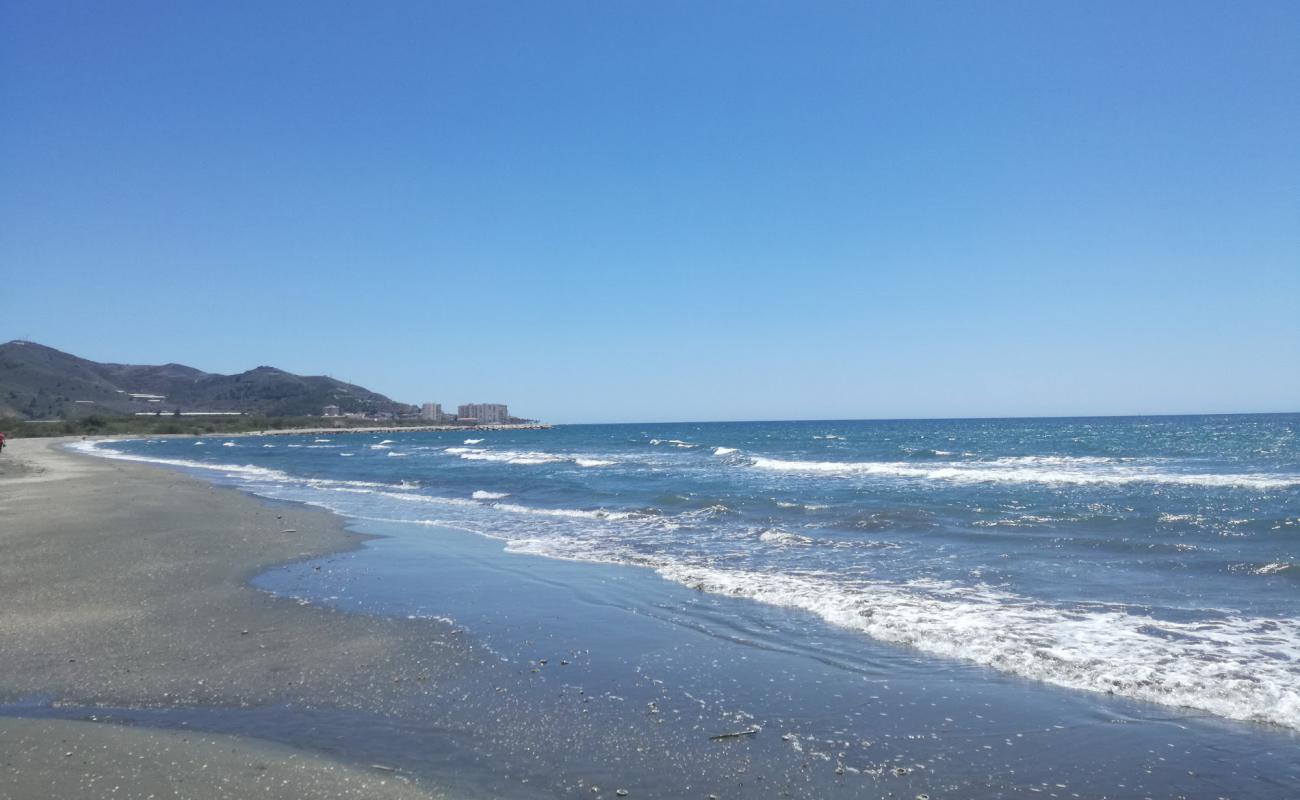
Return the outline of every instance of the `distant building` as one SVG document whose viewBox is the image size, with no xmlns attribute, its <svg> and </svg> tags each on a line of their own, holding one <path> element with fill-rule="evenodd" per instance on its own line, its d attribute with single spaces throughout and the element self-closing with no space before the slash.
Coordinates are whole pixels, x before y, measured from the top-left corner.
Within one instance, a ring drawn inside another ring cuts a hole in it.
<svg viewBox="0 0 1300 800">
<path fill-rule="evenodd" d="M 419 415 L 421 420 L 437 423 L 443 420 L 443 414 L 441 404 L 432 402 L 423 404 Z"/>
<path fill-rule="evenodd" d="M 468 418 L 476 420 L 478 424 L 504 424 L 510 419 L 506 404 L 473 403 L 459 405 L 457 417 L 463 422 Z"/>
<path fill-rule="evenodd" d="M 323 407 L 322 416 L 327 417 L 336 417 L 340 416 L 340 408 L 336 405 L 327 405 Z"/>
</svg>

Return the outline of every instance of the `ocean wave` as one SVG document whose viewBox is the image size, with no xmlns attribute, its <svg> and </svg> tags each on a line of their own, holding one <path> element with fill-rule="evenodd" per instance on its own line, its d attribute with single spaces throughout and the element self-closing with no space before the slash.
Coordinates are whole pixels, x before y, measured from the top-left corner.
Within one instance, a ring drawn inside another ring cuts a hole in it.
<svg viewBox="0 0 1300 800">
<path fill-rule="evenodd" d="M 785 545 L 809 545 L 813 544 L 815 540 L 810 537 L 789 532 L 779 529 L 769 529 L 762 532 L 758 537 L 760 541 Z"/>
<path fill-rule="evenodd" d="M 825 504 L 801 503 L 790 501 L 783 501 L 777 500 L 775 503 L 776 507 L 790 509 L 797 508 L 813 512 L 827 509 L 831 507 Z"/>
<path fill-rule="evenodd" d="M 463 443 L 467 445 L 476 445 L 482 443 L 484 440 L 481 438 L 473 438 L 469 439 L 465 439 Z"/>
<path fill-rule="evenodd" d="M 583 519 L 609 520 L 613 521 L 630 519 L 645 515 L 639 512 L 620 512 L 601 509 L 590 510 L 559 508 L 544 508 L 505 503 L 496 503 L 491 506 L 498 510 L 514 513 Z"/>
<path fill-rule="evenodd" d="M 713 453 L 716 456 L 724 456 L 738 452 L 738 448 L 723 447 L 719 446 L 714 448 Z"/>
<path fill-rule="evenodd" d="M 930 654 L 974 662 L 1011 674 L 1069 688 L 1115 694 L 1164 705 L 1190 707 L 1228 718 L 1300 728 L 1300 622 L 1288 619 L 1229 617 L 1217 620 L 1179 623 L 1107 608 L 1059 608 L 993 590 L 921 583 L 907 584 L 865 583 L 850 586 L 827 577 L 780 574 L 669 564 L 656 569 L 661 576 L 699 590 L 813 612 L 831 624 L 857 631 L 881 641 L 908 646 Z"/>
<path fill-rule="evenodd" d="M 1025 457 L 969 462 L 950 462 L 943 465 L 923 466 L 909 463 L 868 461 L 856 462 L 787 460 L 754 456 L 749 459 L 750 466 L 762 470 L 799 474 L 816 474 L 928 480 L 962 483 L 1030 483 L 1084 485 L 1122 485 L 1143 483 L 1264 490 L 1282 489 L 1300 486 L 1300 474 L 1231 474 L 1162 472 L 1154 468 L 1120 463 L 1110 459 L 1049 457 Z"/>
<path fill-rule="evenodd" d="M 1294 563 L 1287 561 L 1276 561 L 1263 564 L 1253 563 L 1233 564 L 1228 567 L 1229 572 L 1244 573 L 1259 575 L 1273 575 L 1292 571 L 1296 567 Z"/>
<path fill-rule="evenodd" d="M 253 465 L 222 464 L 175 458 L 165 458 L 149 456 L 139 456 L 112 449 L 97 441 L 82 441 L 66 445 L 70 449 L 116 460 L 161 464 L 192 469 L 199 469 L 231 475 L 280 481 L 291 480 L 291 476 L 281 471 Z"/>
<path fill-rule="evenodd" d="M 601 467 L 617 464 L 614 460 L 571 454 L 560 454 L 530 451 L 513 451 L 509 450 L 497 451 L 472 447 L 447 447 L 442 452 L 458 456 L 465 460 L 504 463 L 515 465 L 538 465 L 569 462 L 582 467 Z"/>
<path fill-rule="evenodd" d="M 494 492 L 481 490 L 477 490 L 472 493 L 471 497 L 476 500 L 493 500 L 502 499 L 509 496 L 511 493 L 501 492 Z"/>
</svg>

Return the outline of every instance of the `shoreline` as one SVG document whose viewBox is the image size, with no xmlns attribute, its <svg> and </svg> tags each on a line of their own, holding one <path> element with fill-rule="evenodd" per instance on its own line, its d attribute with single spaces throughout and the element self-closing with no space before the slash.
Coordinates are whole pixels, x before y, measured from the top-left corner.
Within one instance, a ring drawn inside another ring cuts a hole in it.
<svg viewBox="0 0 1300 800">
<path fill-rule="evenodd" d="M 202 437 L 207 436 L 249 436 L 272 435 L 309 434 L 387 433 L 397 433 L 443 431 L 470 431 L 474 432 L 495 431 L 548 430 L 554 426 L 548 424 L 528 424 L 524 425 L 494 425 L 472 426 L 448 425 L 349 427 L 332 427 L 277 429 L 232 433 L 194 434 L 177 434 Z"/>
<path fill-rule="evenodd" d="M 7 707 L 0 719 L 0 798 L 41 796 L 50 788 L 123 780 L 140 796 L 168 788 L 179 796 L 430 797 L 429 792 L 383 768 L 340 760 L 256 738 L 193 734 L 60 719 L 35 719 L 22 708 L 227 708 L 326 706 L 384 715 L 433 691 L 438 682 L 464 668 L 469 650 L 443 625 L 432 621 L 371 618 L 307 606 L 257 590 L 248 581 L 278 565 L 354 551 L 367 537 L 346 531 L 344 520 L 322 509 L 265 503 L 234 489 L 219 487 L 173 471 L 63 452 L 64 438 L 12 441 L 0 458 L 0 544 L 6 551 L 0 574 L 0 699 Z M 202 789 L 205 763 L 222 763 L 229 783 Z M 124 758 L 147 762 L 126 769 Z"/>
<path fill-rule="evenodd" d="M 297 511 L 336 531 L 343 543 L 315 555 L 268 562 L 222 579 L 248 591 L 248 577 L 281 617 L 310 627 L 313 615 L 326 617 L 331 639 L 346 626 L 439 633 L 437 648 L 458 647 L 465 656 L 442 675 L 414 674 L 429 690 L 410 692 L 411 673 L 377 673 L 370 660 L 360 663 L 367 682 L 349 684 L 333 675 L 232 708 L 222 696 L 83 703 L 81 712 L 157 729 L 249 734 L 316 753 L 344 754 L 360 772 L 389 766 L 462 795 L 508 798 L 610 796 L 614 787 L 629 787 L 633 796 L 857 797 L 863 794 L 999 797 L 1066 784 L 1098 796 L 1131 796 L 1160 787 L 1190 796 L 1229 779 L 1248 797 L 1266 797 L 1265 777 L 1295 782 L 1300 776 L 1272 752 L 1296 737 L 1121 698 L 1055 688 L 920 654 L 827 627 L 804 612 L 689 589 L 639 567 L 560 560 L 503 550 L 499 541 L 462 529 L 410 525 L 312 508 L 296 500 L 275 500 L 170 467 L 65 453 L 71 468 L 117 467 L 117 494 L 133 505 L 156 484 L 181 483 L 213 497 L 236 497 L 286 526 Z M 0 713 L 61 723 L 77 710 L 29 706 L 0 708 Z M 1016 730 L 992 773 L 984 771 L 986 736 Z M 1176 735 L 1183 755 L 1151 765 L 1143 757 Z M 7 654 L 0 653 L 0 701 L 6 701 Z M 398 637 L 397 659 L 404 660 L 419 647 Z M 750 730 L 755 734 L 718 744 L 712 737 Z M 194 496 L 163 497 L 163 512 Z M 1093 771 L 1096 763 L 1110 764 L 1116 777 Z M 9 589 L 5 565 L 0 565 L 0 593 Z M 271 528 L 258 538 L 273 538 L 291 531 Z M 277 719 L 288 712 L 301 718 L 287 726 Z M 190 680 L 208 678 L 190 664 Z M 38 472 L 13 482 L 39 481 Z"/>
</svg>

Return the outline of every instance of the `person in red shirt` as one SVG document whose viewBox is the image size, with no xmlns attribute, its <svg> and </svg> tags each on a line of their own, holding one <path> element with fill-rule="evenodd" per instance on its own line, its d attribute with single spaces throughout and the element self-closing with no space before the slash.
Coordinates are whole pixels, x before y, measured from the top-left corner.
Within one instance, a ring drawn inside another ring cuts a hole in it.
<svg viewBox="0 0 1300 800">
<path fill-rule="evenodd" d="M 2 451 L 4 447 L 5 443 L 5 436 L 4 432 L 0 432 L 0 451 Z"/>
</svg>

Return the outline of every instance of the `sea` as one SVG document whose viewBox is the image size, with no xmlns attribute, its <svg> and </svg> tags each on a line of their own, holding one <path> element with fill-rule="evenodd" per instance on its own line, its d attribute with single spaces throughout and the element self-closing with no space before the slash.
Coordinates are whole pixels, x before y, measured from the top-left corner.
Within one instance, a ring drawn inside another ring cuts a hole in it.
<svg viewBox="0 0 1300 800">
<path fill-rule="evenodd" d="M 599 652 L 613 640 L 621 654 L 588 667 L 611 687 L 641 680 L 655 662 L 662 677 L 648 679 L 650 715 L 668 707 L 663 682 L 721 714 L 713 729 L 734 728 L 801 763 L 767 779 L 789 791 L 797 769 L 826 771 L 821 789 L 800 784 L 793 794 L 859 796 L 842 783 L 865 774 L 914 782 L 874 792 L 899 796 L 1298 796 L 1300 772 L 1300 414 L 1102 418 L 764 422 L 574 425 L 546 429 L 307 434 L 94 441 L 73 446 L 101 456 L 167 465 L 268 499 L 323 507 L 382 537 L 320 569 L 306 563 L 273 571 L 256 582 L 266 590 L 351 611 L 440 618 L 485 642 L 505 663 L 536 664 L 539 639 L 556 638 L 570 654 Z M 778 679 L 801 688 L 775 696 L 764 688 Z M 643 753 L 645 780 L 668 780 Z M 557 796 L 572 788 L 573 775 L 550 779 Z M 549 780 L 539 766 L 530 793 Z"/>
</svg>

